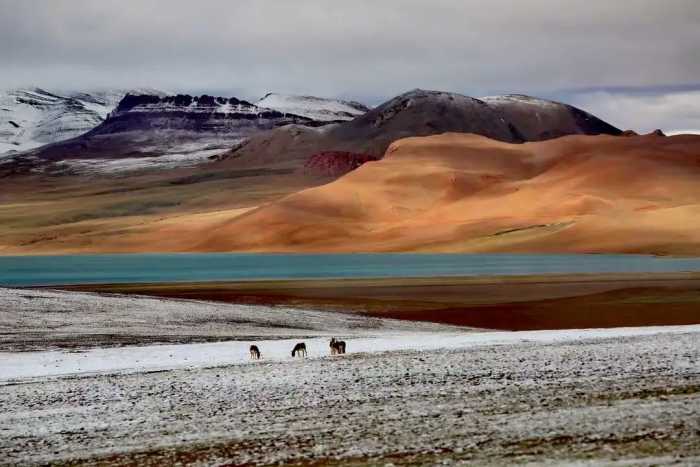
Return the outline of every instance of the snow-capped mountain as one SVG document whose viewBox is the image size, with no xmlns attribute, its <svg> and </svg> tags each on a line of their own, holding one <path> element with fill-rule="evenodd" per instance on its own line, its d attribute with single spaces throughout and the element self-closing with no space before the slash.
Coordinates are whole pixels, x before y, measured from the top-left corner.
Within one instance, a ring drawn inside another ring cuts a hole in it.
<svg viewBox="0 0 700 467">
<path fill-rule="evenodd" d="M 292 123 L 316 126 L 323 123 L 306 117 L 262 107 L 234 97 L 218 97 L 206 95 L 194 96 L 183 94 L 162 96 L 154 95 L 137 95 L 127 94 L 103 123 L 89 132 L 86 136 L 109 135 L 131 132 L 147 133 L 150 138 L 155 131 L 177 131 L 179 136 L 183 136 L 185 132 L 194 132 L 187 136 L 197 138 L 208 134 L 236 138 L 247 136 L 251 133 Z"/>
<path fill-rule="evenodd" d="M 364 105 L 357 102 L 329 99 L 309 96 L 286 95 L 274 93 L 269 93 L 256 103 L 257 106 L 275 110 L 285 113 L 289 113 L 325 122 L 350 120 L 371 110 Z"/>
<path fill-rule="evenodd" d="M 323 126 L 328 122 L 262 107 L 234 97 L 194 96 L 183 94 L 174 95 L 136 94 L 128 93 L 98 125 L 79 135 L 17 154 L 7 153 L 0 161 L 0 173 L 24 173 L 34 171 L 57 173 L 116 173 L 128 171 L 180 167 L 199 164 L 215 159 L 216 155 L 243 144 L 250 136 L 271 129 L 292 124 L 313 127 Z M 84 99 L 74 105 L 86 106 Z"/>
<path fill-rule="evenodd" d="M 121 100 L 110 117 L 115 118 L 128 114 L 153 114 L 157 113 L 170 114 L 175 112 L 191 114 L 217 114 L 221 115 L 236 114 L 257 114 L 266 110 L 259 107 L 249 102 L 232 97 L 216 97 L 207 95 L 193 96 L 185 94 L 169 95 L 165 96 L 146 94 L 138 95 L 130 93 Z"/>
<path fill-rule="evenodd" d="M 103 122 L 109 113 L 113 110 L 126 94 L 151 94 L 166 95 L 159 91 L 144 89 L 129 90 L 121 89 L 79 92 L 53 92 L 38 88 L 29 88 L 0 91 L 0 156 L 11 151 L 22 151 L 74 137 L 86 132 Z"/>
<path fill-rule="evenodd" d="M 93 91 L 49 91 L 38 87 L 0 91 L 0 157 L 77 137 L 94 129 L 103 134 L 145 129 L 186 130 L 222 133 L 247 133 L 254 127 L 258 129 L 289 123 L 316 125 L 352 119 L 367 112 L 368 108 L 359 103 L 308 96 L 269 94 L 255 104 L 240 99 L 206 96 L 173 95 L 150 89 L 120 89 Z"/>
</svg>

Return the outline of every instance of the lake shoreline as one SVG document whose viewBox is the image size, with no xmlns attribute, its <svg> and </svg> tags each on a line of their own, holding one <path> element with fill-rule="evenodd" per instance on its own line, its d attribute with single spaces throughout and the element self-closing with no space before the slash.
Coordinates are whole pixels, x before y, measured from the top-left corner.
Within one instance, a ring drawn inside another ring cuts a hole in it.
<svg viewBox="0 0 700 467">
<path fill-rule="evenodd" d="M 355 314 L 363 316 L 429 322 L 499 330 L 572 329 L 637 326 L 700 324 L 700 272 L 677 273 L 559 274 L 504 276 L 465 276 L 406 278 L 257 280 L 239 281 L 67 285 L 42 287 L 74 291 L 132 295 L 241 304 L 290 307 Z"/>
</svg>

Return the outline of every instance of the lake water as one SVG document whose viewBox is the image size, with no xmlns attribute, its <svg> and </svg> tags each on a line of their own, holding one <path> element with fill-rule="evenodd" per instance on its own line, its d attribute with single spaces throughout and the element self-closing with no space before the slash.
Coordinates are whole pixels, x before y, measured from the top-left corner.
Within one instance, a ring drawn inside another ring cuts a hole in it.
<svg viewBox="0 0 700 467">
<path fill-rule="evenodd" d="M 0 285 L 9 286 L 58 285 L 95 283 L 166 282 L 273 279 L 324 278 L 417 277 L 544 274 L 555 273 L 664 272 L 700 271 L 700 258 L 677 258 L 636 255 L 553 255 L 531 254 L 226 254 L 130 254 L 119 255 L 13 256 L 0 257 Z"/>
</svg>

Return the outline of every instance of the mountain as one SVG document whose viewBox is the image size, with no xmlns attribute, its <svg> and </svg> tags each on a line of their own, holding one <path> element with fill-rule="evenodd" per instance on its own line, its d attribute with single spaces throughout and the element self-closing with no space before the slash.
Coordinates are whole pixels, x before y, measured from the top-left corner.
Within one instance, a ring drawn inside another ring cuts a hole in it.
<svg viewBox="0 0 700 467">
<path fill-rule="evenodd" d="M 52 92 L 37 88 L 0 91 L 0 157 L 10 151 L 23 151 L 77 136 L 90 130 L 101 123 L 127 93 L 137 94 L 158 92 L 153 90 L 108 90 L 81 92 Z"/>
<path fill-rule="evenodd" d="M 127 95 L 119 103 L 115 110 L 103 124 L 93 129 L 88 135 L 92 136 L 114 134 L 129 132 L 147 132 L 157 130 L 173 130 L 197 132 L 197 133 L 246 134 L 252 130 L 270 129 L 282 124 L 293 123 L 312 123 L 312 119 L 305 117 L 283 113 L 272 109 L 263 108 L 246 101 L 232 97 L 194 96 L 180 94 L 172 96 L 137 95 Z"/>
<path fill-rule="evenodd" d="M 80 136 L 39 148 L 5 163 L 5 174 L 9 170 L 15 172 L 40 171 L 59 174 L 107 172 L 170 168 L 209 162 L 209 158 L 240 144 L 253 134 L 290 124 L 314 126 L 325 124 L 305 117 L 260 107 L 235 97 L 193 96 L 181 94 L 175 95 L 137 95 L 127 94 L 103 122 Z"/>
<path fill-rule="evenodd" d="M 233 158 L 192 167 L 136 172 L 120 177 L 48 177 L 31 171 L 27 176 L 2 178 L 0 221 L 0 250 L 5 254 L 35 253 L 251 251 L 347 252 L 352 251 L 521 252 L 636 253 L 694 255 L 700 252 L 700 136 L 595 136 L 573 135 L 541 142 L 505 143 L 472 134 L 447 134 L 401 139 L 392 144 L 382 159 L 359 153 L 326 152 L 310 159 L 308 166 L 298 169 L 278 163 L 256 167 L 236 166 Z"/>
<path fill-rule="evenodd" d="M 286 95 L 274 93 L 269 93 L 256 103 L 257 106 L 306 117 L 318 121 L 326 122 L 351 120 L 356 117 L 361 115 L 371 110 L 366 106 L 357 102 L 322 98 L 311 96 L 306 96 Z"/>
<path fill-rule="evenodd" d="M 368 111 L 358 104 L 308 97 L 268 95 L 257 103 L 278 108 L 272 109 L 234 98 L 180 95 L 126 95 L 104 122 L 83 135 L 43 147 L 0 164 L 0 174 L 34 171 L 59 174 L 74 173 L 103 173 L 166 168 L 215 162 L 221 170 L 256 169 L 303 170 L 310 158 L 328 152 L 359 154 L 379 158 L 393 141 L 407 136 L 424 136 L 446 132 L 474 133 L 505 142 L 537 141 L 572 134 L 621 134 L 620 130 L 579 109 L 560 103 L 519 95 L 496 96 L 478 99 L 447 92 L 412 90 Z M 351 120 L 338 122 L 337 116 L 352 109 L 360 115 Z M 344 165 L 351 168 L 355 161 Z M 333 169 L 327 173 L 342 173 Z"/>
<path fill-rule="evenodd" d="M 267 164 L 274 162 L 299 166 L 305 164 L 308 158 L 325 151 L 344 151 L 381 157 L 392 142 L 401 138 L 413 136 L 425 136 L 447 132 L 473 133 L 504 142 L 518 143 L 550 139 L 566 135 L 579 134 L 595 135 L 600 134 L 620 135 L 621 131 L 611 125 L 580 109 L 561 103 L 520 95 L 495 96 L 478 99 L 448 92 L 414 90 L 396 97 L 350 121 L 329 126 L 319 130 L 289 127 L 280 128 L 251 138 L 248 144 L 232 151 L 229 155 L 236 159 L 235 164 L 255 165 L 257 161 Z"/>
<path fill-rule="evenodd" d="M 326 213 L 300 209 L 290 223 L 273 224 L 275 220 L 259 217 L 283 198 L 338 180 L 342 181 L 383 163 L 383 148 L 402 136 L 441 133 L 449 130 L 480 132 L 515 143 L 527 139 L 547 139 L 559 134 L 620 133 L 616 129 L 581 111 L 562 104 L 519 96 L 480 100 L 448 93 L 412 90 L 350 121 L 329 123 L 264 108 L 237 99 L 202 96 L 126 96 L 105 122 L 84 135 L 0 160 L 1 195 L 5 208 L 0 211 L 0 249 L 4 254 L 22 252 L 80 252 L 189 251 L 221 249 L 295 249 L 293 244 L 272 237 L 284 231 L 290 242 L 297 237 L 300 249 L 322 248 L 321 239 L 341 241 L 347 212 L 341 202 Z M 417 191 L 437 188 L 451 178 L 439 175 L 442 168 L 435 168 L 436 178 L 411 178 L 409 163 L 386 184 L 375 200 L 380 204 L 384 196 L 408 187 Z M 361 248 L 395 248 L 393 243 L 364 244 L 351 231 L 345 246 Z M 406 200 L 394 203 L 397 213 L 414 202 L 409 192 Z M 346 195 L 370 207 L 374 199 L 352 193 Z M 248 230 L 241 230 L 245 216 L 260 220 L 260 225 L 246 224 Z M 532 143 L 505 145 L 513 150 L 529 147 Z M 340 214 L 336 225 L 321 218 Z M 406 242 L 405 249 L 429 248 Z M 414 170 L 418 173 L 424 170 L 419 160 Z M 327 201 L 340 201 L 332 191 Z M 300 228 L 298 232 L 288 230 L 293 224 Z"/>
<path fill-rule="evenodd" d="M 548 141 L 519 144 L 501 142 L 478 135 L 449 133 L 441 135 L 407 138 L 392 143 L 383 159 L 368 163 L 333 182 L 297 193 L 220 223 L 192 248 L 198 251 L 259 251 L 340 252 L 380 251 L 487 252 L 539 252 L 699 254 L 700 245 L 700 136 L 568 136 Z"/>
</svg>

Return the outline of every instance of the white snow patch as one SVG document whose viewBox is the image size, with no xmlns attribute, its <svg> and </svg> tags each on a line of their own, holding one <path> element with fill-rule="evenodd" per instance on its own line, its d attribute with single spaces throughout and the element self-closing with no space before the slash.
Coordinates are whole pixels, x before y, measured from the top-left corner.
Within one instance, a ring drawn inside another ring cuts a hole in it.
<svg viewBox="0 0 700 467">
<path fill-rule="evenodd" d="M 267 109 L 261 108 L 254 105 L 246 105 L 241 103 L 234 105 L 227 102 L 225 103 L 216 102 L 211 105 L 205 105 L 198 101 L 193 100 L 189 105 L 185 107 L 174 102 L 162 102 L 140 104 L 123 111 L 115 112 L 115 115 L 130 113 L 155 113 L 182 112 L 184 107 L 188 113 L 201 114 L 226 114 L 233 113 L 258 115 Z"/>
<path fill-rule="evenodd" d="M 512 95 L 506 95 L 488 96 L 477 98 L 483 101 L 490 105 L 509 105 L 515 102 L 538 107 L 540 108 L 555 107 L 561 106 L 562 104 L 556 102 L 524 95 L 510 94 Z"/>
<path fill-rule="evenodd" d="M 353 102 L 309 96 L 283 95 L 282 94 L 270 93 L 255 103 L 257 106 L 275 110 L 285 113 L 289 113 L 321 121 L 350 120 L 365 113 L 370 109 L 361 104 Z"/>
<path fill-rule="evenodd" d="M 147 170 L 157 170 L 188 167 L 195 166 L 207 162 L 208 158 L 222 153 L 226 149 L 211 149 L 184 153 L 178 153 L 166 154 L 156 157 L 141 157 L 117 159 L 70 159 L 56 162 L 57 166 L 64 167 L 69 170 L 81 174 L 113 174 L 136 171 Z"/>
<path fill-rule="evenodd" d="M 249 345 L 253 342 L 260 348 L 264 361 L 292 361 L 291 350 L 300 339 L 283 339 L 248 342 L 235 341 L 199 344 L 158 345 L 92 349 L 79 352 L 49 351 L 45 352 L 12 352 L 0 353 L 1 381 L 5 383 L 49 377 L 158 371 L 182 368 L 204 368 L 233 365 L 250 364 Z M 571 330 L 506 332 L 447 333 L 443 332 L 368 332 L 368 337 L 347 338 L 348 353 L 416 350 L 421 351 L 528 343 L 547 344 L 662 334 L 700 334 L 700 325 L 679 326 Z M 310 358 L 325 357 L 329 355 L 328 338 L 304 338 Z"/>
</svg>

